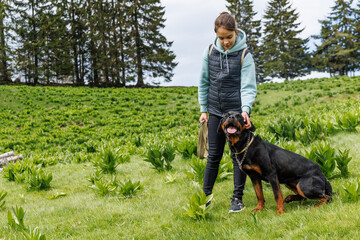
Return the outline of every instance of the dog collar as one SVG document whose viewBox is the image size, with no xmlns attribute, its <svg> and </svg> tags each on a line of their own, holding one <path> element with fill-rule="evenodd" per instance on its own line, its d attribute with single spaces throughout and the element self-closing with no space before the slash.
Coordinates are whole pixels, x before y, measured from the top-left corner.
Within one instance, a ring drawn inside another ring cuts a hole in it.
<svg viewBox="0 0 360 240">
<path fill-rule="evenodd" d="M 249 146 L 250 146 L 254 139 L 254 135 L 248 144 L 244 149 L 237 153 L 235 153 L 237 152 L 233 153 L 237 155 L 242 153 L 247 150 Z"/>
</svg>

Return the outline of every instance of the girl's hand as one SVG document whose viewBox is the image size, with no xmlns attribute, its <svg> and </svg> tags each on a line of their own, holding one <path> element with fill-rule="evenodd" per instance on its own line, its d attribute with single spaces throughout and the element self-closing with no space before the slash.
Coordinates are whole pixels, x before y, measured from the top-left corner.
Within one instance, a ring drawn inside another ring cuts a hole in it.
<svg viewBox="0 0 360 240">
<path fill-rule="evenodd" d="M 207 112 L 202 112 L 200 117 L 199 122 L 202 122 L 204 119 L 208 124 L 208 121 Z"/>
<path fill-rule="evenodd" d="M 244 111 L 243 113 L 242 111 L 242 115 L 244 119 L 245 125 L 243 126 L 247 129 L 251 128 L 251 123 L 250 118 L 247 112 Z"/>
</svg>

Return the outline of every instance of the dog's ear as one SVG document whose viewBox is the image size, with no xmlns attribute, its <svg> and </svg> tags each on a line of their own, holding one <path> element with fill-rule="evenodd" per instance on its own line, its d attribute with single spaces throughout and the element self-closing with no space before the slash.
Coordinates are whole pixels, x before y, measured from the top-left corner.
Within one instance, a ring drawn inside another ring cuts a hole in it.
<svg viewBox="0 0 360 240">
<path fill-rule="evenodd" d="M 237 114 L 235 115 L 237 119 L 241 125 L 242 127 L 245 123 L 244 119 L 242 115 L 242 114 L 238 112 L 239 113 L 235 113 Z"/>
<path fill-rule="evenodd" d="M 251 126 L 249 130 L 252 132 L 255 132 L 256 131 L 256 127 L 254 126 L 252 122 L 251 121 Z"/>
<path fill-rule="evenodd" d="M 219 133 L 223 132 L 222 126 L 224 122 L 225 122 L 227 117 L 225 116 L 223 117 L 222 117 L 220 121 L 217 129 L 217 133 Z"/>
</svg>

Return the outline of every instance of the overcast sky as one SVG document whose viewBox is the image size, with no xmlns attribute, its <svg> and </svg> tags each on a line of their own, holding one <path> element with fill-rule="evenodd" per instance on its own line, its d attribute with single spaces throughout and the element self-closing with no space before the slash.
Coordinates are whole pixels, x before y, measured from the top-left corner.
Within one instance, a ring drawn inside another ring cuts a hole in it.
<svg viewBox="0 0 360 240">
<path fill-rule="evenodd" d="M 174 75 L 172 82 L 161 85 L 168 86 L 197 86 L 199 80 L 201 64 L 201 57 L 204 49 L 212 43 L 215 37 L 214 28 L 214 19 L 223 11 L 227 11 L 226 4 L 228 3 L 224 0 L 161 0 L 162 5 L 165 6 L 165 11 L 166 25 L 162 32 L 168 40 L 174 42 L 172 48 L 176 55 L 176 60 L 178 64 L 174 71 Z M 299 14 L 299 20 L 301 28 L 305 28 L 300 37 L 305 38 L 319 34 L 321 26 L 318 21 L 327 17 L 335 3 L 335 0 L 289 0 L 292 5 L 292 9 L 296 9 Z M 258 13 L 254 20 L 262 19 L 268 0 L 254 0 L 254 11 Z M 317 75 L 313 74 L 312 77 L 320 77 L 324 76 L 328 77 L 328 74 L 323 74 Z M 309 47 L 314 49 L 314 44 L 310 42 Z"/>
</svg>

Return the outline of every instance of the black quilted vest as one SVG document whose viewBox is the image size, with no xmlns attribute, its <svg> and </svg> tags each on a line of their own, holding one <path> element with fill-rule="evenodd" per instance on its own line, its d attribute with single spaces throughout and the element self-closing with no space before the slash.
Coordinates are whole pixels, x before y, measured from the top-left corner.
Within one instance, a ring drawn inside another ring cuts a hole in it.
<svg viewBox="0 0 360 240">
<path fill-rule="evenodd" d="M 209 76 L 210 83 L 207 102 L 208 104 L 208 110 L 209 114 L 213 114 L 221 117 L 230 111 L 242 112 L 241 107 L 242 106 L 241 101 L 240 87 L 241 85 L 241 61 L 242 53 L 245 49 L 234 52 L 227 54 L 227 60 L 225 55 L 213 48 L 211 53 L 208 58 Z"/>
</svg>

